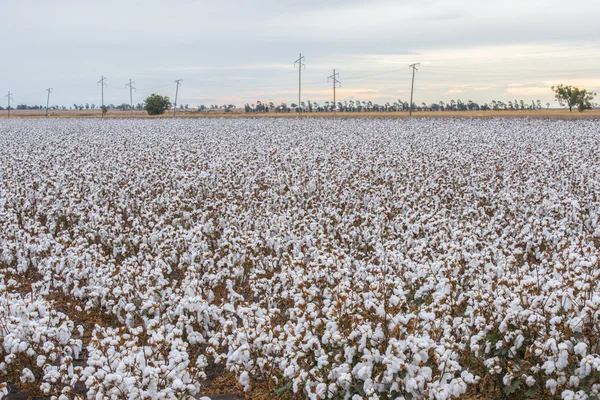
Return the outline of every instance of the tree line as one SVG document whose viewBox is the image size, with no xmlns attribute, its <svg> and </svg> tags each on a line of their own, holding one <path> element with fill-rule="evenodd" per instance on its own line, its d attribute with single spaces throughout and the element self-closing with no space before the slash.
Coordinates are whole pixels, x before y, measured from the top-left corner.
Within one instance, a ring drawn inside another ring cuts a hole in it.
<svg viewBox="0 0 600 400">
<path fill-rule="evenodd" d="M 406 101 L 399 100 L 394 102 L 386 102 L 382 104 L 367 101 L 353 100 L 334 102 L 326 101 L 321 104 L 309 100 L 300 103 L 300 107 L 295 103 L 288 104 L 284 102 L 276 106 L 273 102 L 266 102 L 258 101 L 252 104 L 248 103 L 244 106 L 244 111 L 248 113 L 287 112 L 297 111 L 310 112 L 330 112 L 334 111 L 343 112 L 390 112 L 409 111 L 411 105 Z M 493 100 L 488 103 L 479 104 L 470 100 L 465 102 L 459 99 L 448 102 L 441 101 L 428 104 L 424 102 L 420 104 L 413 102 L 412 109 L 418 111 L 470 111 L 503 110 L 539 110 L 544 108 L 542 104 L 541 100 L 532 100 L 531 103 L 521 100 L 517 100 L 505 102 Z M 546 108 L 550 108 L 550 103 L 544 103 Z"/>
<path fill-rule="evenodd" d="M 86 104 L 74 104 L 69 107 L 62 105 L 52 105 L 47 108 L 52 111 L 61 110 L 92 110 L 101 109 L 101 107 L 94 104 L 84 103 Z M 42 105 L 35 105 L 19 104 L 18 106 L 7 108 L 0 106 L 0 110 L 45 110 L 46 107 Z M 109 104 L 105 106 L 107 110 L 113 110 L 128 111 L 132 110 L 132 105 L 125 103 L 119 105 Z M 133 106 L 133 110 L 145 110 L 145 102 L 142 103 L 138 103 Z M 189 109 L 189 104 L 182 105 L 179 106 L 180 109 Z M 200 106 L 205 108 L 204 106 Z"/>
<path fill-rule="evenodd" d="M 326 101 L 322 104 L 308 100 L 299 104 L 293 103 L 288 104 L 284 102 L 278 105 L 271 102 L 246 103 L 243 110 L 247 113 L 262 113 L 273 112 L 277 113 L 302 112 L 392 112 L 409 111 L 411 107 L 409 102 L 398 99 L 397 101 L 380 104 L 371 101 L 349 100 L 334 102 Z M 517 99 L 505 102 L 494 100 L 488 103 L 479 104 L 470 100 L 466 102 L 459 99 L 448 102 L 441 101 L 433 103 L 412 103 L 412 111 L 472 111 L 505 110 L 542 110 L 544 106 L 540 100 L 531 100 L 531 103 Z M 567 107 L 571 112 L 574 107 L 581 111 L 598 107 L 598 103 L 593 103 L 595 92 L 570 86 L 560 85 L 551 87 L 560 106 Z M 145 110 L 151 115 L 157 115 L 162 114 L 173 107 L 168 96 L 163 96 L 153 93 L 143 103 L 139 103 L 132 108 L 139 110 Z M 197 108 L 197 112 L 216 111 L 231 112 L 237 108 L 232 104 L 225 104 L 221 106 L 214 104 L 209 107 L 202 105 Z M 112 109 L 127 111 L 132 109 L 131 104 L 123 103 L 117 106 L 111 104 L 101 107 L 103 114 Z M 95 104 L 84 104 L 75 104 L 69 109 L 82 110 L 97 109 Z M 29 106 L 21 104 L 16 107 L 17 110 L 38 110 L 45 108 L 42 106 Z M 48 108 L 52 110 L 67 110 L 65 106 L 56 105 Z M 179 109 L 184 110 L 189 109 L 189 104 L 180 104 Z M 547 102 L 544 108 L 549 109 L 551 104 Z M 1 106 L 0 110 L 5 110 Z"/>
</svg>

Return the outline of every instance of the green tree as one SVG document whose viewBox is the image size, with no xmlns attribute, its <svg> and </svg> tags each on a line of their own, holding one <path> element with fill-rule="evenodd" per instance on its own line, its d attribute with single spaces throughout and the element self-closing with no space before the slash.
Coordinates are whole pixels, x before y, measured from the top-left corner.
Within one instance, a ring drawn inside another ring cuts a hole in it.
<svg viewBox="0 0 600 400">
<path fill-rule="evenodd" d="M 592 108 L 592 101 L 596 94 L 595 92 L 570 86 L 561 85 L 556 86 L 552 86 L 552 90 L 555 94 L 555 98 L 562 107 L 567 106 L 572 113 L 572 107 L 577 107 L 580 112 Z"/>
<path fill-rule="evenodd" d="M 154 93 L 147 97 L 145 101 L 145 105 L 144 109 L 148 112 L 149 115 L 159 115 L 163 114 L 167 109 L 171 107 L 171 103 L 168 96 L 162 96 Z"/>
</svg>

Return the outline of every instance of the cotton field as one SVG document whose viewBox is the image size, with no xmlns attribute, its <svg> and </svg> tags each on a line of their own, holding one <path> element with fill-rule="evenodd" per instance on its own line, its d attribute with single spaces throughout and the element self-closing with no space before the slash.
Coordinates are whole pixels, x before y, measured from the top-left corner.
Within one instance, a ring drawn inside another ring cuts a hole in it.
<svg viewBox="0 0 600 400">
<path fill-rule="evenodd" d="M 51 399 L 207 399 L 213 375 L 233 377 L 248 398 L 326 399 L 595 398 L 600 397 L 600 123 L 596 121 L 438 119 L 432 120 L 337 119 L 70 120 L 5 120 L 0 123 L 0 383 L 0 398 L 16 390 Z"/>
</svg>

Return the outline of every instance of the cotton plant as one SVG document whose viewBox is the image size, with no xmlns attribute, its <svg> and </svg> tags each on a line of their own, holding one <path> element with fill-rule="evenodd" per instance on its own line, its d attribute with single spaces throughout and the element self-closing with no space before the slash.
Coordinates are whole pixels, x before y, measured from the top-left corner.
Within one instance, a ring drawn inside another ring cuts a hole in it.
<svg viewBox="0 0 600 400">
<path fill-rule="evenodd" d="M 10 376 L 18 379 L 18 383 L 26 387 L 38 389 L 45 395 L 59 395 L 71 392 L 81 375 L 82 367 L 77 363 L 82 357 L 83 327 L 70 320 L 67 315 L 53 308 L 51 303 L 14 293 L 3 293 L 0 298 L 0 376 Z"/>
<path fill-rule="evenodd" d="M 82 396 L 73 388 L 84 385 L 87 398 L 191 398 L 206 395 L 206 376 L 211 368 L 223 368 L 248 392 L 309 399 L 448 399 L 469 396 L 581 399 L 600 395 L 600 268 L 600 199 L 600 135 L 595 121 L 546 121 L 531 119 L 430 119 L 407 120 L 357 119 L 333 120 L 309 119 L 236 119 L 135 121 L 103 120 L 3 121 L 0 146 L 0 381 L 48 396 Z M 0 396 L 7 394 L 9 386 L 0 384 Z"/>
</svg>

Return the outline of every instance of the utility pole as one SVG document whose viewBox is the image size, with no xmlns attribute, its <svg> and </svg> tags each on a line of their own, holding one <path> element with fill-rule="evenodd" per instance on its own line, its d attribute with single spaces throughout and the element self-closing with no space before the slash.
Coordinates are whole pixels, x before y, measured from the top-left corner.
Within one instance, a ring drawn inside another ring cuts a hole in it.
<svg viewBox="0 0 600 400">
<path fill-rule="evenodd" d="M 131 106 L 130 112 L 131 110 L 131 115 L 133 114 L 133 110 L 132 95 L 132 91 L 137 89 L 132 85 L 136 82 L 132 82 L 131 78 L 129 84 L 124 85 L 127 87 L 128 85 L 130 92 L 130 108 Z"/>
<path fill-rule="evenodd" d="M 335 118 L 337 106 L 336 99 L 336 84 L 339 84 L 341 88 L 341 82 L 336 78 L 339 77 L 339 73 L 336 73 L 334 68 L 333 70 L 333 74 L 327 78 L 329 82 L 330 78 L 333 82 L 333 94 L 334 114 L 334 118 Z"/>
<path fill-rule="evenodd" d="M 48 92 L 47 98 L 46 113 L 46 118 L 48 117 L 49 101 L 50 95 L 53 89 L 54 88 L 49 88 L 45 90 Z"/>
<path fill-rule="evenodd" d="M 303 63 L 304 59 L 305 61 L 305 57 L 303 57 L 301 53 L 299 55 L 299 59 L 294 62 L 294 67 L 295 67 L 297 63 L 299 67 L 299 91 L 298 112 L 300 116 L 301 110 L 301 73 L 303 66 L 305 69 L 306 64 Z"/>
<path fill-rule="evenodd" d="M 411 95 L 409 109 L 409 116 L 412 116 L 413 100 L 414 81 L 415 73 L 415 72 L 419 70 L 416 67 L 420 65 L 420 63 L 415 63 L 408 66 L 413 69 L 412 78 L 411 91 Z"/>
<path fill-rule="evenodd" d="M 182 80 L 183 79 L 177 79 L 179 80 L 175 80 L 176 86 L 176 93 L 174 105 L 173 116 L 175 116 L 176 111 L 177 107 L 178 89 L 181 84 Z"/>
<path fill-rule="evenodd" d="M 104 88 L 107 84 L 106 83 L 106 77 L 102 76 L 100 81 L 97 83 L 101 85 L 102 100 L 102 104 L 101 108 L 102 112 L 102 117 L 104 117 Z"/>
<path fill-rule="evenodd" d="M 12 98 L 13 100 L 13 96 L 10 91 L 9 91 L 7 95 L 5 96 L 8 100 L 7 113 L 8 111 L 8 117 L 10 117 L 10 103 Z"/>
</svg>

